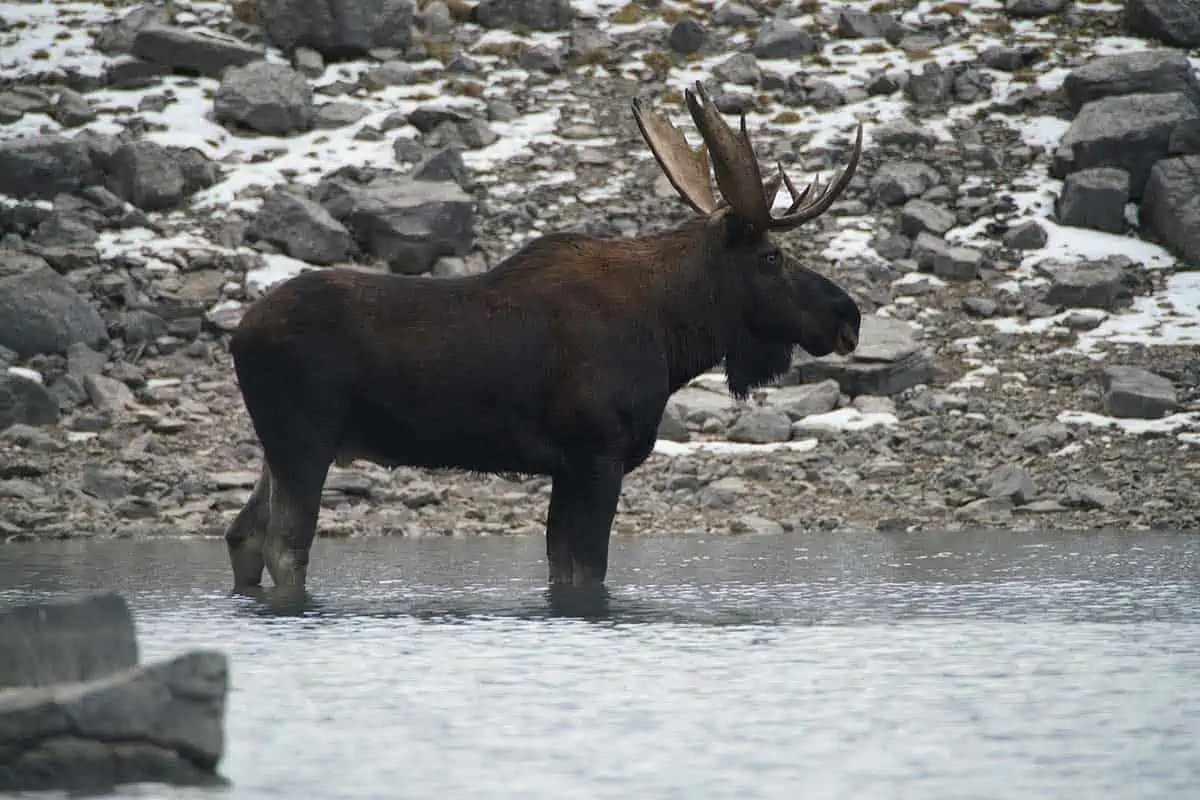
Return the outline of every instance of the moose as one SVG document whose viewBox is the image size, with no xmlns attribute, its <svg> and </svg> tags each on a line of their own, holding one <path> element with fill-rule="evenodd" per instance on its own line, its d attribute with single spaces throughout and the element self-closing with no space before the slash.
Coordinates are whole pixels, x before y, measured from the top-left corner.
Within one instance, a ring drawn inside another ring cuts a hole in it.
<svg viewBox="0 0 1200 800">
<path fill-rule="evenodd" d="M 861 123 L 846 167 L 825 186 L 818 176 L 800 192 L 778 163 L 778 172 L 764 182 L 743 115 L 738 132 L 729 125 L 699 82 L 684 92 L 684 102 L 703 140 L 696 149 L 666 116 L 633 99 L 632 112 L 641 135 L 674 190 L 696 214 L 672 229 L 630 237 L 602 238 L 567 231 L 541 235 L 481 274 L 449 278 L 406 276 L 335 267 L 308 271 L 280 283 L 249 307 L 229 342 L 240 393 L 263 451 L 261 478 L 225 535 L 236 587 L 258 588 L 265 568 L 277 588 L 304 590 L 328 467 L 362 459 L 390 468 L 399 466 L 549 476 L 552 490 L 544 529 L 550 586 L 602 586 L 606 579 L 611 531 L 624 478 L 650 457 L 669 396 L 692 379 L 724 362 L 728 390 L 739 400 L 788 371 L 796 345 L 814 356 L 855 351 L 862 317 L 854 299 L 837 284 L 784 254 L 770 233 L 792 230 L 824 213 L 848 186 L 863 148 Z M 782 183 L 792 198 L 785 212 L 776 215 L 774 205 Z"/>
</svg>

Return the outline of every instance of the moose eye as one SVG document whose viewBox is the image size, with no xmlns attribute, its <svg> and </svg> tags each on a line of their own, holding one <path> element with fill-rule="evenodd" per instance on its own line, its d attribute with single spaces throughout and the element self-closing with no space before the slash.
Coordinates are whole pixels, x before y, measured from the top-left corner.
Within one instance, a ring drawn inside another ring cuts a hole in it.
<svg viewBox="0 0 1200 800">
<path fill-rule="evenodd" d="M 763 259 L 763 264 L 766 268 L 774 270 L 780 268 L 782 261 L 782 256 L 779 250 L 771 250 L 764 254 Z"/>
</svg>

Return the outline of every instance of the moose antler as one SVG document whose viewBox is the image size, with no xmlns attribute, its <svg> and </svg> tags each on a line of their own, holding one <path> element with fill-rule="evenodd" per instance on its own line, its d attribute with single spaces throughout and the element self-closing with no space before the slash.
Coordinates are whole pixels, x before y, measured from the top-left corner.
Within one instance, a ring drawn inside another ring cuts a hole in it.
<svg viewBox="0 0 1200 800">
<path fill-rule="evenodd" d="M 697 80 L 694 89 L 685 89 L 685 103 L 703 139 L 701 146 L 693 151 L 681 132 L 664 115 L 646 110 L 636 98 L 633 102 L 634 115 L 643 136 L 663 171 L 682 198 L 699 213 L 709 215 L 727 205 L 749 223 L 762 229 L 788 230 L 824 213 L 852 180 L 861 153 L 862 125 L 858 125 L 855 144 L 846 167 L 830 184 L 822 188 L 818 175 L 803 192 L 798 191 L 779 163 L 778 173 L 763 181 L 744 116 L 740 115 L 739 130 L 735 132 L 716 108 L 702 84 Z M 774 217 L 770 211 L 781 185 L 786 187 L 792 199 L 791 205 L 781 217 Z M 709 152 L 721 199 L 715 197 L 709 176 Z"/>
<path fill-rule="evenodd" d="M 702 143 L 698 149 L 691 149 L 681 131 L 662 114 L 644 109 L 639 99 L 635 98 L 632 103 L 633 113 L 643 138 L 666 176 L 681 197 L 694 209 L 701 214 L 710 215 L 720 206 L 714 194 L 709 176 L 709 163 L 706 144 Z"/>
</svg>

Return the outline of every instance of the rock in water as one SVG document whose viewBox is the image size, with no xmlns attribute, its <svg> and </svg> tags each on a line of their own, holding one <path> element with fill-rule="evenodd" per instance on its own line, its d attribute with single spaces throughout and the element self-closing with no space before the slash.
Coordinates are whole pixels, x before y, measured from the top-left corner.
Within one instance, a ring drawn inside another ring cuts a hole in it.
<svg viewBox="0 0 1200 800">
<path fill-rule="evenodd" d="M 94 792 L 133 782 L 196 784 L 220 782 L 215 770 L 224 752 L 224 720 L 229 668 L 224 654 L 208 651 L 192 652 L 158 664 L 138 666 L 134 624 L 125 601 L 117 595 L 108 594 L 66 602 L 17 607 L 0 614 L 0 687 L 0 735 L 0 792 L 51 790 Z"/>
</svg>

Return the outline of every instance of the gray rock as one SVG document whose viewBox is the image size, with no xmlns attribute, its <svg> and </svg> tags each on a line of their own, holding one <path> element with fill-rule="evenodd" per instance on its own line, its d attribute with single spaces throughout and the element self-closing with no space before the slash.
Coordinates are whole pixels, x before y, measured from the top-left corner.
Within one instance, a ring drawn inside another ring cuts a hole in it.
<svg viewBox="0 0 1200 800">
<path fill-rule="evenodd" d="M 982 297 L 968 297 L 964 299 L 962 304 L 965 311 L 973 316 L 981 318 L 989 318 L 995 316 L 999 310 L 999 304 L 993 299 Z"/>
<path fill-rule="evenodd" d="M 941 182 L 936 169 L 920 162 L 910 161 L 885 161 L 870 179 L 870 190 L 877 201 L 886 205 L 899 205 L 913 198 L 918 197 Z"/>
<path fill-rule="evenodd" d="M 724 27 L 746 28 L 755 25 L 759 20 L 759 15 L 756 10 L 744 4 L 736 2 L 723 2 L 713 11 L 712 18 L 713 24 Z"/>
<path fill-rule="evenodd" d="M 791 370 L 794 377 L 799 383 L 815 383 L 828 379 L 836 380 L 843 394 L 853 397 L 860 395 L 891 396 L 921 383 L 927 383 L 933 378 L 933 365 L 931 356 L 915 339 L 913 329 L 905 321 L 872 315 L 865 315 L 862 320 L 859 346 L 853 354 L 846 356 L 832 354 L 821 358 L 801 357 Z"/>
<path fill-rule="evenodd" d="M 1066 166 L 1068 173 L 1095 167 L 1116 167 L 1126 170 L 1130 176 L 1130 197 L 1140 201 L 1153 164 L 1167 155 L 1173 133 L 1184 124 L 1193 124 L 1200 114 L 1187 96 L 1179 92 L 1158 94 L 1133 94 L 1100 98 L 1085 104 L 1062 139 L 1061 148 L 1070 152 L 1070 165 L 1059 164 L 1057 172 Z"/>
<path fill-rule="evenodd" d="M 313 127 L 317 129 L 334 129 L 344 127 L 358 122 L 371 113 L 369 109 L 358 103 L 347 101 L 333 101 L 315 107 L 313 122 Z"/>
<path fill-rule="evenodd" d="M 605 59 L 615 45 L 612 37 L 607 31 L 590 26 L 574 28 L 568 36 L 567 53 L 568 58 L 588 62 Z"/>
<path fill-rule="evenodd" d="M 468 182 L 468 172 L 463 159 L 461 150 L 452 146 L 447 146 L 431 151 L 424 155 L 412 169 L 409 174 L 412 179 L 421 181 L 450 182 L 465 187 Z"/>
<path fill-rule="evenodd" d="M 297 47 L 292 54 L 292 63 L 296 70 L 308 78 L 319 78 L 324 74 L 326 66 L 324 58 L 319 52 L 307 47 Z"/>
<path fill-rule="evenodd" d="M 911 256 L 921 270 L 932 272 L 934 268 L 934 263 L 937 258 L 943 256 L 948 256 L 950 245 L 939 237 L 927 232 L 920 232 L 913 243 Z"/>
<path fill-rule="evenodd" d="M 1037 494 L 1036 486 L 1031 475 L 1023 468 L 1011 465 L 1005 465 L 996 470 L 991 477 L 986 493 L 989 498 L 1002 498 L 1010 500 L 1016 506 L 1024 505 L 1034 500 Z"/>
<path fill-rule="evenodd" d="M 1087 484 L 1070 484 L 1067 488 L 1062 500 L 1063 505 L 1069 508 L 1076 508 L 1088 510 L 1111 509 L 1118 507 L 1122 501 L 1121 497 L 1117 492 Z"/>
<path fill-rule="evenodd" d="M 1048 235 L 1044 227 L 1035 220 L 1028 220 L 1014 226 L 1003 235 L 1002 242 L 1005 247 L 1014 250 L 1035 250 L 1043 248 L 1048 243 Z"/>
<path fill-rule="evenodd" d="M 902 28 L 893 15 L 886 12 L 866 12 L 850 10 L 840 10 L 838 14 L 836 31 L 839 37 L 851 39 L 864 38 L 886 38 L 897 41 L 902 32 Z"/>
<path fill-rule="evenodd" d="M 919 106 L 937 105 L 948 102 L 953 98 L 955 75 L 953 71 L 945 69 L 938 63 L 925 63 L 920 72 L 910 72 L 907 82 L 904 86 L 904 93 L 913 103 Z M 923 44 L 922 49 L 927 49 Z"/>
<path fill-rule="evenodd" d="M 1195 102 L 1200 101 L 1200 86 L 1190 62 L 1184 52 L 1162 48 L 1096 57 L 1069 73 L 1064 79 L 1063 88 L 1073 111 L 1077 111 L 1088 102 L 1105 97 L 1143 93 L 1183 93 Z"/>
<path fill-rule="evenodd" d="M 1139 225 L 1181 259 L 1191 264 L 1200 263 L 1200 156 L 1195 155 L 1160 160 L 1153 166 L 1139 210 Z"/>
<path fill-rule="evenodd" d="M 1095 308 L 1113 310 L 1131 297 L 1131 292 L 1121 260 L 1107 259 L 1102 261 L 1070 263 L 1043 262 L 1041 267 L 1051 273 L 1051 284 L 1044 297 L 1044 302 L 1050 306 L 1061 306 L 1069 308 Z"/>
<path fill-rule="evenodd" d="M 1057 422 L 1035 424 L 1021 432 L 1016 438 L 1017 444 L 1024 449 L 1043 455 L 1049 454 L 1064 445 L 1070 439 L 1070 431 L 1064 424 Z"/>
<path fill-rule="evenodd" d="M 105 677 L 138 664 L 138 651 L 133 620 L 126 601 L 118 595 L 110 593 L 35 605 L 16 606 L 0 612 L 0 689 L 47 687 L 59 683 L 85 681 Z"/>
<path fill-rule="evenodd" d="M 772 536 L 781 536 L 785 530 L 782 524 L 775 520 L 756 515 L 747 515 L 733 520 L 730 524 L 730 532 L 736 534 L 742 534 Z"/>
<path fill-rule="evenodd" d="M 317 198 L 334 217 L 348 226 L 361 249 L 386 261 L 394 272 L 416 274 L 428 272 L 441 255 L 466 255 L 472 247 L 474 218 L 473 199 L 454 183 L 419 181 L 406 177 L 385 175 L 365 185 L 329 184 L 319 188 Z"/>
<path fill-rule="evenodd" d="M 1125 223 L 1124 209 L 1130 197 L 1130 174 L 1126 170 L 1112 167 L 1095 167 L 1070 174 L 1065 179 L 1062 193 L 1057 202 L 1056 212 L 1060 224 L 1112 233 L 1122 233 Z"/>
<path fill-rule="evenodd" d="M 882 145 L 907 149 L 925 149 L 932 148 L 937 142 L 936 136 L 925 128 L 918 125 L 902 117 L 880 125 L 874 132 L 874 139 Z"/>
<path fill-rule="evenodd" d="M 72 89 L 64 87 L 59 92 L 59 96 L 50 112 L 51 117 L 64 127 L 72 128 L 87 124 L 97 119 L 97 112 L 91 105 L 87 98 Z"/>
<path fill-rule="evenodd" d="M 519 64 L 526 70 L 554 75 L 561 73 L 564 67 L 564 60 L 562 50 L 544 45 L 537 45 L 522 50 L 518 57 Z"/>
<path fill-rule="evenodd" d="M 737 85 L 752 86 L 757 85 L 762 76 L 762 70 L 754 56 L 746 51 L 729 56 L 713 68 L 713 74 L 718 80 L 727 82 Z"/>
<path fill-rule="evenodd" d="M 698 494 L 699 505 L 703 508 L 726 508 L 736 503 L 748 490 L 746 483 L 743 479 L 735 477 L 725 477 L 714 481 L 703 487 Z"/>
<path fill-rule="evenodd" d="M 986 48 L 980 53 L 980 60 L 989 68 L 1001 71 L 1012 72 L 1018 71 L 1032 65 L 1042 54 L 1042 49 L 1030 46 L 1010 47 L 993 45 Z"/>
<path fill-rule="evenodd" d="M 179 205 L 184 198 L 188 189 L 180 159 L 176 154 L 153 142 L 146 140 L 139 140 L 121 145 L 112 156 L 107 164 L 108 186 L 117 196 L 146 211 L 155 211 L 173 208 Z"/>
<path fill-rule="evenodd" d="M 412 44 L 415 9 L 412 0 L 257 0 L 257 10 L 268 40 L 287 52 L 302 46 L 316 51 L 328 59 L 360 58 L 373 48 L 391 48 L 404 51 Z"/>
<path fill-rule="evenodd" d="M 934 274 L 943 279 L 954 281 L 969 281 L 977 278 L 984 262 L 983 254 L 974 248 L 963 246 L 951 246 L 940 252 L 934 253 L 932 266 Z"/>
<path fill-rule="evenodd" d="M 727 432 L 728 441 L 747 443 L 768 443 L 788 441 L 791 437 L 791 421 L 787 415 L 779 411 L 766 408 L 755 408 L 747 411 L 740 415 Z"/>
<path fill-rule="evenodd" d="M 71 345 L 80 342 L 96 348 L 107 342 L 107 331 L 97 312 L 89 302 L 79 294 L 68 280 L 51 269 L 43 259 L 18 252 L 0 249 L 0 345 L 15 352 L 23 359 L 39 354 L 65 353 Z"/>
<path fill-rule="evenodd" d="M 136 34 L 132 43 L 132 54 L 148 62 L 159 64 L 178 70 L 195 73 L 219 80 L 226 68 L 233 66 L 243 66 L 264 58 L 265 52 L 261 47 L 252 46 L 234 38 L 204 30 L 193 30 L 161 24 L 152 24 L 141 28 Z"/>
<path fill-rule="evenodd" d="M 1200 46 L 1200 6 L 1193 0 L 1129 0 L 1125 4 L 1125 22 L 1130 32 L 1174 46 L 1188 48 Z"/>
<path fill-rule="evenodd" d="M 146 3 L 135 8 L 123 16 L 102 26 L 95 39 L 93 45 L 99 52 L 109 55 L 130 54 L 137 34 L 142 28 L 151 25 L 165 25 L 170 23 L 170 13 L 167 7 Z"/>
<path fill-rule="evenodd" d="M 706 32 L 703 26 L 692 17 L 683 17 L 673 24 L 667 35 L 667 45 L 672 51 L 682 54 L 689 54 L 697 52 L 704 46 L 706 39 Z"/>
<path fill-rule="evenodd" d="M 1010 16 L 1019 17 L 1039 17 L 1061 12 L 1066 7 L 1068 0 L 1006 0 L 1005 9 Z"/>
<path fill-rule="evenodd" d="M 1170 380 L 1147 370 L 1135 367 L 1114 365 L 1104 368 L 1100 373 L 1099 379 L 1103 393 L 1101 401 L 1105 413 L 1118 418 L 1157 419 L 1174 411 L 1178 404 L 1176 389 Z"/>
<path fill-rule="evenodd" d="M 167 322 L 154 313 L 144 309 L 135 309 L 126 315 L 122 333 L 122 338 L 126 345 L 134 346 L 151 343 L 160 337 L 167 335 Z"/>
<path fill-rule="evenodd" d="M 114 378 L 98 374 L 91 374 L 84 377 L 84 387 L 89 399 L 94 407 L 107 413 L 118 415 L 137 406 L 137 401 L 131 389 L 124 383 Z"/>
<path fill-rule="evenodd" d="M 258 61 L 243 67 L 234 67 L 227 70 L 214 96 L 214 114 L 218 122 L 240 126 L 268 135 L 287 135 L 311 129 L 314 118 L 313 92 L 306 79 L 288 65 Z"/>
<path fill-rule="evenodd" d="M 573 12 L 569 0 L 482 0 L 475 8 L 475 20 L 483 27 L 492 29 L 499 28 L 526 28 L 538 31 L 555 31 L 568 29 L 573 19 Z"/>
<path fill-rule="evenodd" d="M 22 791 L 60 789 L 87 792 L 111 789 L 116 784 L 152 781 L 187 785 L 220 783 L 214 772 L 223 754 L 225 701 L 228 688 L 228 662 L 222 653 L 199 650 L 158 664 L 136 667 L 98 679 L 0 693 L 0 791 Z"/>
<path fill-rule="evenodd" d="M 290 188 L 281 188 L 270 193 L 264 200 L 261 208 L 246 231 L 247 239 L 271 242 L 287 255 L 313 264 L 324 265 L 345 261 L 354 250 L 354 242 L 349 230 L 318 203 Z"/>
<path fill-rule="evenodd" d="M 683 410 L 677 402 L 672 401 L 667 404 L 659 424 L 657 436 L 659 439 L 676 442 L 686 442 L 690 440 L 690 433 L 683 415 Z"/>
<path fill-rule="evenodd" d="M 0 193 L 16 198 L 35 198 L 50 199 L 60 193 L 70 193 L 99 182 L 102 176 L 92 160 L 91 154 L 85 142 L 59 135 L 41 135 L 25 138 L 13 138 L 0 141 Z"/>
<path fill-rule="evenodd" d="M 58 402 L 42 384 L 21 375 L 2 372 L 0 376 L 0 431 L 14 425 L 44 426 L 57 424 L 59 416 Z"/>
<path fill-rule="evenodd" d="M 793 22 L 780 18 L 772 18 L 760 26 L 749 52 L 758 58 L 775 59 L 792 59 L 815 53 L 819 48 L 812 36 Z"/>
<path fill-rule="evenodd" d="M 914 199 L 907 202 L 901 211 L 899 223 L 901 233 L 911 238 L 917 237 L 921 232 L 927 231 L 941 237 L 956 224 L 956 216 L 949 211 L 931 202 L 919 199 Z"/>
<path fill-rule="evenodd" d="M 830 379 L 813 384 L 781 387 L 770 396 L 770 405 L 787 415 L 790 420 L 795 421 L 811 415 L 826 413 L 836 408 L 841 392 L 837 381 Z"/>
</svg>

